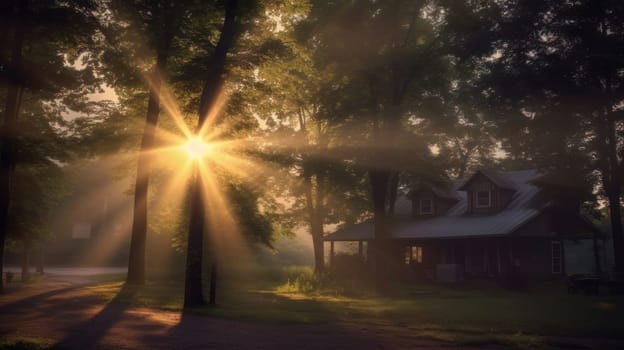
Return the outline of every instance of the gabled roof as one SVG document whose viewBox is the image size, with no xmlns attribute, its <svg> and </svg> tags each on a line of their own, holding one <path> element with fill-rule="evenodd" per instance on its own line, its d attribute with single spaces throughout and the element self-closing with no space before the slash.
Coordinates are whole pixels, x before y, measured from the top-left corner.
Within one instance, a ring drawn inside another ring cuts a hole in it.
<svg viewBox="0 0 624 350">
<path fill-rule="evenodd" d="M 436 197 L 445 199 L 456 200 L 460 200 L 459 196 L 457 196 L 455 188 L 446 188 L 440 185 L 433 184 L 428 182 L 424 182 L 426 183 L 421 183 L 417 185 L 408 193 L 408 198 L 415 194 L 421 191 L 426 190 L 430 190 Z"/>
<path fill-rule="evenodd" d="M 459 188 L 460 192 L 466 190 L 467 185 L 479 174 L 484 176 L 494 183 L 497 187 L 507 189 L 516 190 L 514 181 L 509 178 L 509 174 L 516 172 L 502 173 L 492 169 L 480 169 L 475 172 L 471 177 L 467 178 L 463 184 Z M 535 169 L 531 171 L 536 171 Z"/>
<path fill-rule="evenodd" d="M 476 216 L 465 214 L 467 210 L 467 197 L 466 192 L 460 190 L 466 181 L 458 181 L 455 185 L 453 190 L 459 201 L 445 213 L 445 215 L 423 220 L 407 219 L 397 217 L 391 227 L 392 237 L 396 239 L 423 239 L 480 237 L 509 235 L 540 214 L 547 205 L 535 206 L 539 188 L 531 182 L 541 174 L 536 170 L 523 170 L 496 174 L 509 186 L 513 186 L 515 192 L 510 202 L 502 211 L 489 215 Z M 346 228 L 325 237 L 326 241 L 349 241 L 370 240 L 374 238 L 374 227 L 372 219 Z M 398 198 L 395 208 L 397 214 L 403 213 L 409 204 L 409 200 L 405 196 Z"/>
</svg>

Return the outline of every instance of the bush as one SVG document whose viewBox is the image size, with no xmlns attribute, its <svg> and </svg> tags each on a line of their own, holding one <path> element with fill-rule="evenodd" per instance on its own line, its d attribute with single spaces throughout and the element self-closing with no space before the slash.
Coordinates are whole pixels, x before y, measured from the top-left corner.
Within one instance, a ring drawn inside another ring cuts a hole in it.
<svg viewBox="0 0 624 350">
<path fill-rule="evenodd" d="M 333 277 L 327 272 L 316 274 L 311 270 L 303 271 L 289 277 L 285 283 L 277 288 L 277 292 L 292 293 L 317 294 L 324 292 L 332 291 L 335 293 L 339 293 L 337 292 Z"/>
</svg>

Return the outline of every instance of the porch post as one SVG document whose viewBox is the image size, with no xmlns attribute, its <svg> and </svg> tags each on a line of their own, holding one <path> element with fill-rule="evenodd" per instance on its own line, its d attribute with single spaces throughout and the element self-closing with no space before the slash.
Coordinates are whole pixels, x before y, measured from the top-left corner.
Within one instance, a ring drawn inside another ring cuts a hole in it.
<svg viewBox="0 0 624 350">
<path fill-rule="evenodd" d="M 560 242 L 561 250 L 561 266 L 562 266 L 561 270 L 561 274 L 562 276 L 566 276 L 566 267 L 565 248 L 565 243 L 564 245 L 565 240 L 564 239 L 560 239 L 559 242 Z"/>
<path fill-rule="evenodd" d="M 334 255 L 335 251 L 334 242 L 333 240 L 331 241 L 330 242 L 330 255 L 329 262 L 331 267 L 333 267 Z"/>
</svg>

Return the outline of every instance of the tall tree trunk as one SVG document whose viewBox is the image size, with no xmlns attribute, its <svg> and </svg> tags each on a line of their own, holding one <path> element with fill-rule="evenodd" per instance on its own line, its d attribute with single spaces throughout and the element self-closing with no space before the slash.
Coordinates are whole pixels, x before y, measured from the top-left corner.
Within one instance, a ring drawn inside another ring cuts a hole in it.
<svg viewBox="0 0 624 350">
<path fill-rule="evenodd" d="M 19 109 L 23 87 L 22 78 L 23 71 L 22 66 L 22 49 L 24 40 L 25 30 L 23 23 L 20 19 L 24 18 L 26 15 L 28 4 L 27 0 L 22 0 L 13 8 L 16 13 L 14 30 L 13 34 L 11 51 L 10 66 L 11 71 L 5 105 L 4 121 L 0 130 L 0 277 L 3 273 L 4 253 L 8 223 L 12 173 L 15 167 L 17 124 Z M 0 292 L 3 292 L 3 285 L 2 278 L 0 278 Z"/>
<path fill-rule="evenodd" d="M 376 289 L 382 293 L 387 290 L 389 273 L 389 258 L 390 238 L 386 223 L 386 206 L 388 194 L 388 188 L 390 180 L 390 172 L 385 170 L 370 170 L 369 174 L 373 204 L 374 226 L 374 239 L 372 252 L 373 254 L 372 258 L 375 278 Z"/>
<path fill-rule="evenodd" d="M 162 21 L 162 30 L 156 53 L 156 60 L 148 83 L 150 91 L 146 116 L 146 120 L 139 153 L 135 186 L 132 231 L 126 284 L 144 284 L 146 277 L 146 246 L 148 223 L 148 204 L 149 178 L 151 170 L 151 161 L 149 152 L 154 148 L 155 137 L 160 111 L 160 97 L 162 82 L 162 76 L 165 71 L 174 34 L 173 22 L 176 15 L 173 8 L 165 5 L 161 6 L 157 3 L 152 6 L 153 15 L 156 19 Z"/>
<path fill-rule="evenodd" d="M 592 235 L 593 251 L 595 266 L 595 272 L 598 276 L 602 274 L 602 269 L 601 265 L 599 249 L 598 244 L 598 240 L 597 233 L 593 231 Z"/>
<path fill-rule="evenodd" d="M 40 244 L 37 248 L 36 268 L 36 272 L 39 274 L 44 274 L 44 258 L 45 260 L 44 254 L 44 250 L 43 245 Z"/>
<path fill-rule="evenodd" d="M 305 188 L 306 204 L 310 229 L 310 233 L 312 237 L 314 258 L 314 270 L 316 274 L 323 272 L 325 267 L 324 256 L 322 212 L 322 202 L 323 190 L 320 183 L 321 181 L 318 175 L 316 175 L 317 182 L 316 191 L 314 191 L 314 187 L 312 183 L 312 176 L 307 173 L 304 177 Z M 316 192 L 316 198 L 314 198 L 314 192 Z"/>
<path fill-rule="evenodd" d="M 387 221 L 387 213 L 393 214 L 398 187 L 398 164 L 387 164 L 382 168 L 373 169 L 369 171 L 369 177 L 372 189 L 373 210 L 374 218 L 374 246 L 373 253 L 374 257 L 375 281 L 377 291 L 384 294 L 387 290 L 389 279 L 393 272 L 394 266 L 393 245 Z M 383 121 L 377 120 L 374 141 L 379 144 L 389 143 L 396 148 L 396 136 L 400 128 L 401 105 L 404 92 L 399 83 L 400 74 L 393 74 L 392 96 L 390 107 L 386 113 Z M 378 87 L 371 87 L 372 103 L 377 100 Z M 378 118 L 378 107 L 373 105 L 372 109 L 374 117 Z M 384 157 L 384 154 L 377 154 L 376 157 Z M 373 86 L 374 82 L 370 81 Z"/>
<path fill-rule="evenodd" d="M 315 262 L 319 267 L 318 273 L 324 271 L 324 244 L 323 240 L 324 234 L 324 222 L 326 183 L 326 176 L 322 174 L 317 174 L 316 200 L 315 215 L 316 222 L 315 223 L 314 239 L 313 243 L 315 252 Z"/>
<path fill-rule="evenodd" d="M 29 239 L 24 239 L 22 243 L 21 267 L 21 278 L 22 282 L 28 282 L 30 279 L 30 261 L 31 243 Z"/>
<path fill-rule="evenodd" d="M 149 151 L 154 147 L 154 142 L 160 109 L 160 92 L 162 81 L 161 75 L 166 65 L 167 57 L 167 53 L 160 53 L 152 73 L 152 78 L 150 84 L 150 92 L 146 117 L 146 122 L 142 138 L 137 165 L 137 169 L 134 198 L 134 208 L 131 240 L 129 256 L 128 271 L 126 283 L 131 284 L 145 284 L 146 239 L 147 235 L 148 197 L 149 177 L 151 169 L 151 163 Z"/>
<path fill-rule="evenodd" d="M 388 202 L 388 213 L 392 216 L 395 212 L 395 206 L 398 194 L 399 176 L 399 171 L 393 171 L 390 175 L 389 185 Z"/>
<path fill-rule="evenodd" d="M 187 249 L 187 260 L 185 278 L 185 294 L 184 307 L 192 307 L 205 304 L 202 291 L 203 236 L 205 223 L 205 200 L 202 190 L 200 174 L 197 174 L 193 184 L 191 202 L 191 215 L 189 229 Z M 200 99 L 199 110 L 198 131 L 202 130 L 207 117 L 212 108 L 215 108 L 217 100 L 225 80 L 225 66 L 227 53 L 232 45 L 235 37 L 235 28 L 238 5 L 238 0 L 229 0 L 226 4 L 225 17 L 219 41 L 210 60 L 208 73 Z M 214 298 L 216 303 L 216 295 L 212 295 L 210 301 Z M 214 257 L 216 263 L 218 258 L 216 253 Z"/>
<path fill-rule="evenodd" d="M 218 273 L 218 268 L 217 264 L 216 259 L 215 259 L 212 264 L 211 268 L 210 281 L 209 304 L 212 305 L 216 305 L 216 293 L 217 289 Z"/>
<path fill-rule="evenodd" d="M 609 205 L 610 220 L 612 231 L 612 235 L 614 251 L 615 271 L 618 276 L 624 275 L 624 261 L 623 242 L 624 244 L 621 216 L 620 202 L 621 192 L 618 185 L 611 185 L 609 189 L 607 189 L 607 194 Z"/>
<path fill-rule="evenodd" d="M 603 185 L 608 199 L 614 251 L 615 269 L 616 274 L 619 280 L 624 284 L 624 237 L 622 224 L 621 207 L 621 185 L 619 181 L 620 177 L 619 172 L 619 164 L 617 156 L 617 139 L 615 131 L 615 126 L 613 121 L 607 119 L 607 133 L 606 137 L 607 145 L 607 152 L 605 155 L 607 158 L 609 171 L 605 174 L 603 171 Z"/>
<path fill-rule="evenodd" d="M 161 53 L 158 56 L 151 79 L 149 100 L 147 106 L 147 113 L 145 117 L 145 127 L 141 141 L 141 147 L 139 151 L 139 158 L 137 164 L 137 171 L 136 180 L 134 188 L 134 214 L 132 218 L 132 236 L 130 242 L 130 253 L 128 261 L 128 275 L 126 281 L 129 284 L 145 284 L 145 253 L 147 237 L 147 196 L 149 184 L 149 177 L 151 169 L 151 163 L 149 151 L 154 147 L 154 139 L 158 122 L 158 117 L 160 113 L 160 88 L 162 83 L 161 75 L 165 68 L 167 60 L 167 53 Z"/>
<path fill-rule="evenodd" d="M 199 306 L 205 304 L 202 287 L 202 271 L 204 235 L 204 197 L 202 193 L 202 188 L 201 179 L 197 167 L 193 171 L 193 190 L 191 200 L 191 213 L 187 243 L 187 251 L 185 277 L 185 283 L 184 306 L 189 307 Z"/>
</svg>

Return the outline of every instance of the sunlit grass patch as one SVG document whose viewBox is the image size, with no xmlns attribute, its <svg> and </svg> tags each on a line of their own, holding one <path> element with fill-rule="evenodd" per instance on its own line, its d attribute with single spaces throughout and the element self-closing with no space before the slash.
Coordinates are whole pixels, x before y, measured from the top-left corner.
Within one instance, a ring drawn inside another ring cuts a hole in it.
<svg viewBox="0 0 624 350">
<path fill-rule="evenodd" d="M 90 280 L 96 283 L 115 282 L 123 281 L 125 279 L 126 275 L 125 273 L 118 273 L 116 274 L 101 274 L 90 276 L 89 277 Z"/>
<path fill-rule="evenodd" d="M 523 349 L 528 348 L 537 348 L 544 345 L 544 339 L 540 336 L 525 334 L 520 332 L 514 333 L 506 333 L 474 332 L 463 330 L 424 328 L 422 329 L 410 329 L 410 336 L 419 339 L 423 339 L 444 342 L 456 345 L 477 346 L 500 345 Z"/>
<path fill-rule="evenodd" d="M 92 286 L 85 287 L 91 292 L 104 300 L 129 304 L 136 307 L 146 307 L 167 310 L 180 310 L 182 306 L 182 290 L 180 286 L 153 282 L 140 286 L 130 286 L 124 285 L 124 282 L 111 282 L 109 283 L 103 283 Z"/>
<path fill-rule="evenodd" d="M 48 339 L 36 337 L 10 336 L 7 336 L 7 338 L 0 340 L 0 350 L 39 350 L 54 349 L 54 342 Z"/>
<path fill-rule="evenodd" d="M 315 277 L 310 269 L 294 268 L 280 271 L 264 270 L 249 279 L 226 278 L 220 281 L 217 290 L 217 305 L 198 308 L 189 311 L 207 316 L 267 323 L 279 323 L 334 324 L 346 327 L 379 329 L 405 336 L 468 345 L 495 344 L 532 348 L 547 336 L 620 337 L 624 336 L 624 299 L 619 296 L 598 296 L 568 295 L 559 284 L 548 284 L 523 293 L 504 290 L 489 282 L 478 282 L 457 286 L 422 283 L 398 284 L 392 287 L 389 294 L 382 296 L 375 294 L 365 281 L 354 282 L 329 276 Z M 183 286 L 179 283 L 151 282 L 144 286 L 125 286 L 119 281 L 89 287 L 91 292 L 108 301 L 126 303 L 134 306 L 177 311 L 182 311 Z"/>
</svg>

